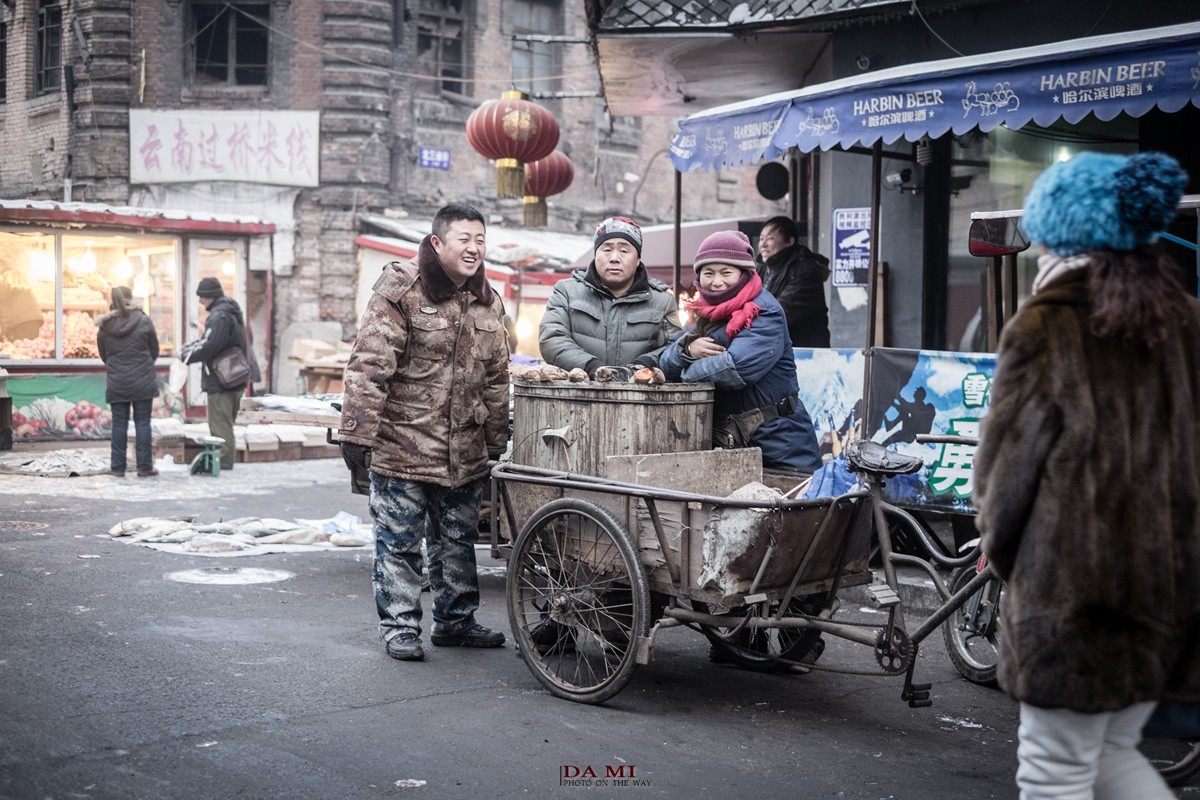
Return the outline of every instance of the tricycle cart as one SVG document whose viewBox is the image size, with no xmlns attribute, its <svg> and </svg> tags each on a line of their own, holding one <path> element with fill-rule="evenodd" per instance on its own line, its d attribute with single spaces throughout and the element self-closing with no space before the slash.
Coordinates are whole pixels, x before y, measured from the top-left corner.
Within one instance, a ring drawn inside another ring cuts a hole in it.
<svg viewBox="0 0 1200 800">
<path fill-rule="evenodd" d="M 492 472 L 493 505 L 492 534 L 494 554 L 508 560 L 507 601 L 512 632 L 523 659 L 539 681 L 554 695 L 581 702 L 600 703 L 622 690 L 637 664 L 648 664 L 659 631 L 685 625 L 703 633 L 721 655 L 740 666 L 763 671 L 807 669 L 802 660 L 822 632 L 870 646 L 884 675 L 907 674 L 903 696 L 913 705 L 928 705 L 928 687 L 911 683 L 917 643 L 937 627 L 988 577 L 969 582 L 911 636 L 905 630 L 889 537 L 872 533 L 888 528 L 878 490 L 887 476 L 915 472 L 921 460 L 896 454 L 868 441 L 851 447 L 851 462 L 864 479 L 850 491 L 834 498 L 792 499 L 798 477 L 764 472 L 757 449 L 609 457 L 607 478 L 501 462 Z M 833 622 L 839 588 L 865 584 L 876 603 L 888 612 L 882 625 Z M 874 585 L 868 559 L 877 547 L 884 579 Z M 532 495 L 540 502 L 530 514 L 519 513 Z"/>
</svg>

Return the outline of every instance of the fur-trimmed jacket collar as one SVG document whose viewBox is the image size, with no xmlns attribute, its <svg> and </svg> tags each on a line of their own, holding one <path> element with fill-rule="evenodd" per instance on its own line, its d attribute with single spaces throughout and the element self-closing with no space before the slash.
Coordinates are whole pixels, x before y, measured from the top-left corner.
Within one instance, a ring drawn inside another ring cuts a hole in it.
<svg viewBox="0 0 1200 800">
<path fill-rule="evenodd" d="M 416 261 L 420 277 L 431 300 L 442 302 L 451 298 L 460 291 L 468 291 L 486 306 L 493 302 L 494 293 L 485 276 L 485 264 L 481 262 L 477 270 L 460 289 L 447 275 L 431 243 L 432 233 L 421 240 Z"/>
</svg>

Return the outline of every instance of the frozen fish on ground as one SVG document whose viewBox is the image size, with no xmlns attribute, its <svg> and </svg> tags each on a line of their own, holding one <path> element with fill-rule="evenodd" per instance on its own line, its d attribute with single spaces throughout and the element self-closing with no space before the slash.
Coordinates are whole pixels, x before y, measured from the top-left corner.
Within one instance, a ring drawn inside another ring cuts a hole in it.
<svg viewBox="0 0 1200 800">
<path fill-rule="evenodd" d="M 166 520 L 154 525 L 151 525 L 131 535 L 131 541 L 148 541 L 160 539 L 165 536 L 180 530 L 191 527 L 191 523 L 184 521 L 176 521 Z"/>
<path fill-rule="evenodd" d="M 199 533 L 231 534 L 237 532 L 239 529 L 229 523 L 222 522 L 194 526 L 194 530 Z"/>
<path fill-rule="evenodd" d="M 373 539 L 361 536 L 354 533 L 342 532 L 336 532 L 329 535 L 329 543 L 336 546 L 364 546 L 372 543 Z"/>
<path fill-rule="evenodd" d="M 204 553 L 233 552 L 246 549 L 253 546 L 252 544 L 241 540 L 235 536 L 216 534 L 199 534 L 181 545 L 181 549 L 187 552 Z"/>
<path fill-rule="evenodd" d="M 131 534 L 143 530 L 152 525 L 170 521 L 194 522 L 195 516 L 185 516 L 183 517 L 139 517 L 117 523 L 108 530 L 108 534 L 115 538 Z"/>
<path fill-rule="evenodd" d="M 315 544 L 329 541 L 329 533 L 313 528 L 297 528 L 292 530 L 278 532 L 265 536 L 259 537 L 256 542 L 266 544 L 277 544 L 281 543 L 294 544 Z"/>
</svg>

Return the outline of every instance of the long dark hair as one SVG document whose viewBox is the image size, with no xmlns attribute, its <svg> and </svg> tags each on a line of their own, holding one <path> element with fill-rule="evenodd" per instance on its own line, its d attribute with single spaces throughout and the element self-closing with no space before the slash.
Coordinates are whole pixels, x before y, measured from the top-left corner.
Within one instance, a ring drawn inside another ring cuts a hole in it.
<svg viewBox="0 0 1200 800">
<path fill-rule="evenodd" d="M 1129 344 L 1142 343 L 1152 345 L 1162 342 L 1171 334 L 1169 324 L 1174 312 L 1184 305 L 1186 295 L 1177 277 L 1175 264 L 1160 246 L 1150 244 L 1131 251 L 1096 250 L 1089 254 L 1093 265 L 1088 269 L 1089 280 L 1088 285 L 1093 304 L 1090 325 L 1092 333 L 1098 337 L 1119 339 Z"/>
</svg>

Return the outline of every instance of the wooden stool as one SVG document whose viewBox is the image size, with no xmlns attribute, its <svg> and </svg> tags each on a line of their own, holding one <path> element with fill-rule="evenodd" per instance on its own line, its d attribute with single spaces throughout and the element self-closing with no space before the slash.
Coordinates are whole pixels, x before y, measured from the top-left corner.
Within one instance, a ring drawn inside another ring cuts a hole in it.
<svg viewBox="0 0 1200 800">
<path fill-rule="evenodd" d="M 200 436 L 194 440 L 204 448 L 190 463 L 190 474 L 219 476 L 220 472 L 221 448 L 225 442 L 224 438 L 211 436 Z"/>
</svg>

